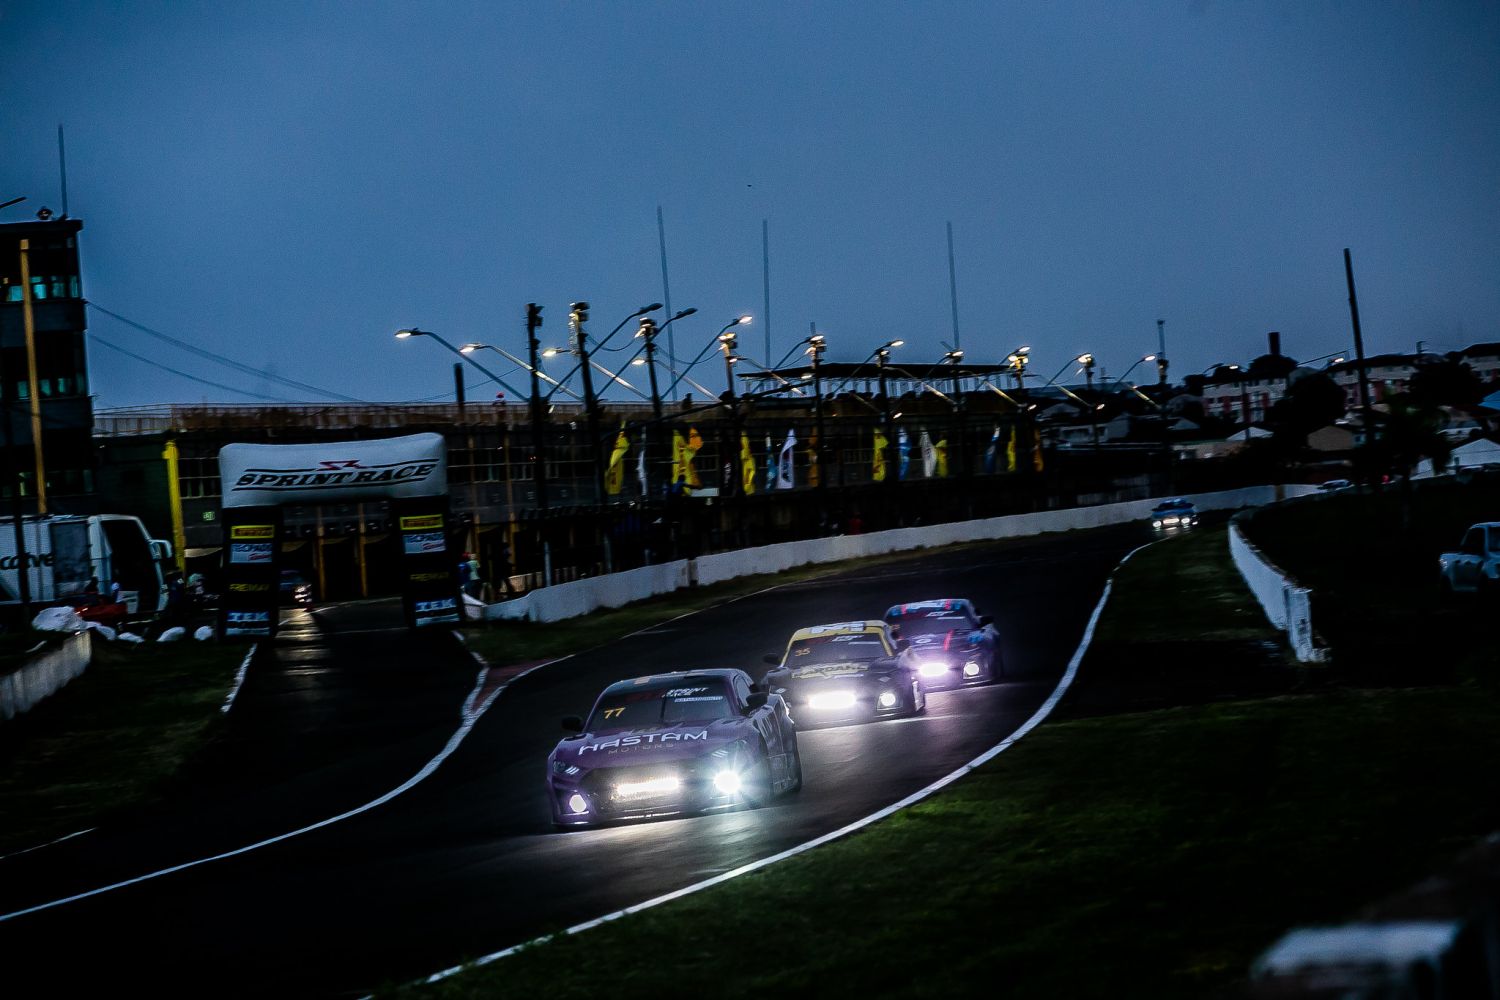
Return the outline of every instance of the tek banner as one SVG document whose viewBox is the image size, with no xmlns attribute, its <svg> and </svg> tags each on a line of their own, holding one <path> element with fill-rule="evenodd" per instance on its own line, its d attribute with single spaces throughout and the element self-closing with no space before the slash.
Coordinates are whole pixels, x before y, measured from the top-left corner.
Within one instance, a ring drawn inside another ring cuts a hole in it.
<svg viewBox="0 0 1500 1000">
<path fill-rule="evenodd" d="M 279 618 L 279 571 L 282 534 L 282 514 L 279 506 L 223 508 L 223 592 L 220 603 L 219 631 L 221 636 L 271 637 L 275 635 Z"/>
<path fill-rule="evenodd" d="M 408 625 L 414 628 L 435 625 L 459 623 L 461 617 L 457 565 L 462 556 L 448 545 L 449 514 L 447 497 L 394 498 L 392 504 L 403 582 L 403 605 Z"/>
</svg>

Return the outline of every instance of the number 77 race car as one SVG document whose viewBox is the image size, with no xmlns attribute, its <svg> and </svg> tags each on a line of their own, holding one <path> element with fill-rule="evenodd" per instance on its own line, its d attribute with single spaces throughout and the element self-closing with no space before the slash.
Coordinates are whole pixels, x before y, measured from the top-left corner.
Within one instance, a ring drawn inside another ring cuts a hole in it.
<svg viewBox="0 0 1500 1000">
<path fill-rule="evenodd" d="M 586 722 L 574 716 L 563 720 L 564 729 L 575 734 L 560 741 L 547 761 L 548 796 L 553 824 L 560 827 L 586 826 L 616 820 L 764 805 L 777 795 L 801 789 L 802 773 L 796 730 L 781 697 L 754 690 L 750 677 L 742 670 L 712 669 L 649 676 L 613 683 L 601 694 Z"/>
</svg>

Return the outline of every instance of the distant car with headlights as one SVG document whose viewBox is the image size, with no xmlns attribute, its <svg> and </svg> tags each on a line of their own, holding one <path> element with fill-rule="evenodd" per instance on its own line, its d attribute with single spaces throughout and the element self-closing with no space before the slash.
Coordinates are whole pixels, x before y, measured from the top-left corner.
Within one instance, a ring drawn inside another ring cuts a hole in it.
<svg viewBox="0 0 1500 1000">
<path fill-rule="evenodd" d="M 926 694 L 908 641 L 897 638 L 889 625 L 876 619 L 822 625 L 796 630 L 782 655 L 769 654 L 764 660 L 773 666 L 762 681 L 767 691 L 783 697 L 799 726 L 852 722 L 921 714 L 926 709 Z"/>
<path fill-rule="evenodd" d="M 923 687 L 932 690 L 991 683 L 1001 676 L 1003 668 L 998 642 L 999 637 L 991 617 L 979 615 L 970 601 L 963 599 L 941 599 L 894 605 L 882 617 L 910 646 Z"/>
<path fill-rule="evenodd" d="M 1154 529 L 1177 529 L 1195 526 L 1198 522 L 1198 516 L 1195 505 L 1191 501 L 1180 497 L 1165 500 L 1155 506 L 1150 513 L 1150 519 Z"/>
<path fill-rule="evenodd" d="M 1353 483 L 1347 479 L 1331 479 L 1320 484 L 1317 488 L 1320 492 L 1327 493 L 1337 492 L 1353 488 Z"/>
<path fill-rule="evenodd" d="M 1473 525 L 1467 529 L 1456 552 L 1443 553 L 1439 557 L 1440 580 L 1445 593 L 1478 593 L 1488 595 L 1500 595 L 1500 522 L 1481 522 Z"/>
<path fill-rule="evenodd" d="M 600 695 L 586 721 L 574 716 L 563 720 L 564 729 L 573 734 L 560 741 L 547 760 L 547 790 L 553 824 L 560 827 L 590 826 L 611 821 L 763 805 L 779 794 L 798 790 L 803 783 L 797 732 L 782 697 L 755 690 L 750 675 L 738 669 L 711 669 L 654 675 L 613 683 Z"/>
<path fill-rule="evenodd" d="M 295 570 L 282 570 L 279 587 L 280 601 L 281 606 L 292 606 L 306 608 L 311 607 L 313 603 L 313 586 Z"/>
</svg>

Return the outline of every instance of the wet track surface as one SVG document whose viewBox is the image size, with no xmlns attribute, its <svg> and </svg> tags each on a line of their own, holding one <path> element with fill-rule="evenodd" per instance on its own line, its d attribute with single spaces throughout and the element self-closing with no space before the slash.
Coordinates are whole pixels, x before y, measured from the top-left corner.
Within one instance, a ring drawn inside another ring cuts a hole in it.
<svg viewBox="0 0 1500 1000">
<path fill-rule="evenodd" d="M 1130 526 L 913 559 L 780 588 L 709 609 L 535 671 L 507 688 L 454 753 L 429 778 L 389 802 L 337 823 L 258 849 L 0 923 L 0 952 L 26 968 L 24 995 L 45 995 L 104 985 L 156 994 L 350 996 L 416 977 L 719 874 L 836 829 L 929 784 L 999 741 L 1025 721 L 1050 694 L 1079 641 L 1110 570 L 1150 532 Z M 963 595 L 996 619 L 1009 676 L 997 686 L 931 694 L 927 714 L 917 719 L 802 731 L 805 789 L 758 810 L 557 833 L 548 825 L 543 764 L 565 714 L 584 714 L 604 683 L 641 674 L 702 666 L 740 666 L 760 676 L 762 654 L 781 649 L 792 630 L 805 625 L 877 616 L 891 603 Z M 478 670 L 453 637 L 389 627 L 398 616 L 393 605 L 361 605 L 292 615 L 282 640 L 256 658 L 226 740 L 170 803 L 84 837 L 0 863 L 0 911 L 5 913 L 250 843 L 339 813 L 405 782 L 449 741 Z"/>
</svg>

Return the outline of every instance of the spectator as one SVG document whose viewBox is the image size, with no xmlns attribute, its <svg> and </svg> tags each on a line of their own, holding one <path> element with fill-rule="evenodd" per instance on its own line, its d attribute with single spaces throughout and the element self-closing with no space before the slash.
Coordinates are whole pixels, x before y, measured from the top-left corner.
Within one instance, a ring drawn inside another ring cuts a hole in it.
<svg viewBox="0 0 1500 1000">
<path fill-rule="evenodd" d="M 472 572 L 470 562 L 471 556 L 469 552 L 464 552 L 458 564 L 458 575 L 460 590 L 467 594 Z"/>
<path fill-rule="evenodd" d="M 120 583 L 116 580 L 111 580 L 109 586 L 110 602 L 116 604 L 121 603 L 121 595 L 122 589 Z"/>
<path fill-rule="evenodd" d="M 484 583 L 480 568 L 480 564 L 476 556 L 466 553 L 468 573 L 468 581 L 464 591 L 472 597 L 482 600 Z"/>
<path fill-rule="evenodd" d="M 510 547 L 508 541 L 502 538 L 497 551 L 497 559 L 496 570 L 498 578 L 496 582 L 497 586 L 497 594 L 503 592 L 506 598 L 517 596 L 511 579 L 513 571 Z"/>
</svg>

